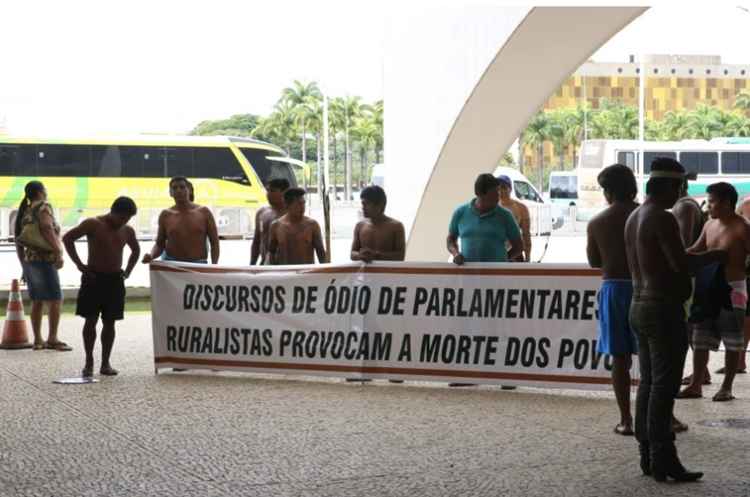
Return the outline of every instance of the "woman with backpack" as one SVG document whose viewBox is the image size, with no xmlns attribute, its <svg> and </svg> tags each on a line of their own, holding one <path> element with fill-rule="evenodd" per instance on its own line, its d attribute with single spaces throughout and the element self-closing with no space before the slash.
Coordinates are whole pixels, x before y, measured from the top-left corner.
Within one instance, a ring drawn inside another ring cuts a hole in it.
<svg viewBox="0 0 750 497">
<path fill-rule="evenodd" d="M 58 273 L 63 264 L 63 250 L 60 238 L 60 228 L 54 217 L 51 205 L 46 201 L 47 195 L 44 185 L 38 181 L 30 181 L 25 186 L 25 194 L 17 213 L 14 230 L 18 258 L 23 268 L 23 273 L 28 289 L 29 296 L 32 302 L 31 320 L 34 337 L 33 350 L 51 349 L 59 351 L 69 351 L 73 349 L 58 339 L 57 335 L 62 301 L 62 295 Z M 45 302 L 48 308 L 49 333 L 46 343 L 41 337 L 41 323 Z"/>
</svg>

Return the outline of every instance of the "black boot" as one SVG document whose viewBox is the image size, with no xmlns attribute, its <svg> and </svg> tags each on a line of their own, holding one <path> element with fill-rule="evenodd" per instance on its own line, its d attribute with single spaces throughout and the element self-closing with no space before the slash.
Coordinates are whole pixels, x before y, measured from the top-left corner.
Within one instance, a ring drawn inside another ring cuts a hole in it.
<svg viewBox="0 0 750 497">
<path fill-rule="evenodd" d="M 651 468 L 651 461 L 649 443 L 639 443 L 640 461 L 640 467 L 642 471 L 644 476 L 651 476 L 652 473 Z"/>
<path fill-rule="evenodd" d="M 668 476 L 678 482 L 691 482 L 696 481 L 703 476 L 703 472 L 691 472 L 686 470 L 679 460 L 674 443 L 672 440 L 671 442 L 655 443 L 651 445 L 651 471 L 655 480 L 661 482 L 665 482 Z"/>
</svg>

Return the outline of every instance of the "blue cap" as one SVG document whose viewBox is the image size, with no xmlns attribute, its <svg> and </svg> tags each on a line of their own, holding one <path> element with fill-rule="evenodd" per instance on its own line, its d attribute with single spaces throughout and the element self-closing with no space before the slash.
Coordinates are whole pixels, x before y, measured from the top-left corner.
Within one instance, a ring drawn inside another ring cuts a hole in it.
<svg viewBox="0 0 750 497">
<path fill-rule="evenodd" d="M 499 181 L 498 182 L 510 188 L 512 188 L 512 182 L 509 176 L 505 175 L 500 175 L 495 178 Z"/>
</svg>

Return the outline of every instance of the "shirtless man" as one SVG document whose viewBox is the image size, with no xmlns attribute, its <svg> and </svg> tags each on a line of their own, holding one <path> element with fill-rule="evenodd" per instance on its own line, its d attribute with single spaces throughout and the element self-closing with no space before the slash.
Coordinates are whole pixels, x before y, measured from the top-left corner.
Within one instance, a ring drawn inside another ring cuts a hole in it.
<svg viewBox="0 0 750 497">
<path fill-rule="evenodd" d="M 497 177 L 499 184 L 499 192 L 500 200 L 499 204 L 511 212 L 521 231 L 523 244 L 523 253 L 512 260 L 519 262 L 531 262 L 531 254 L 532 244 L 530 232 L 530 214 L 526 205 L 516 200 L 511 197 L 512 187 L 512 180 L 506 175 L 501 175 Z"/>
<path fill-rule="evenodd" d="M 383 189 L 378 186 L 368 186 L 362 190 L 360 195 L 364 219 L 355 226 L 351 251 L 351 261 L 362 261 L 368 263 L 374 260 L 397 261 L 403 261 L 405 253 L 405 233 L 402 223 L 389 217 L 384 214 L 387 198 Z"/>
<path fill-rule="evenodd" d="M 267 248 L 268 244 L 268 236 L 271 223 L 285 214 L 286 210 L 283 194 L 290 186 L 288 180 L 281 178 L 270 180 L 267 186 L 267 197 L 269 205 L 261 208 L 257 211 L 255 222 L 255 230 L 251 247 L 251 256 L 250 265 L 254 265 L 260 260 L 260 265 L 264 265 L 266 261 Z"/>
<path fill-rule="evenodd" d="M 219 243 L 218 232 L 213 215 L 207 207 L 198 205 L 190 201 L 190 189 L 188 180 L 183 177 L 174 177 L 169 181 L 170 195 L 175 201 L 175 205 L 161 212 L 158 222 L 158 232 L 156 242 L 150 253 L 144 255 L 142 263 L 147 264 L 161 256 L 163 260 L 199 263 L 207 263 L 208 255 L 207 239 L 210 243 L 210 252 L 212 264 L 217 264 L 219 257 Z"/>
<path fill-rule="evenodd" d="M 86 358 L 82 373 L 82 377 L 92 377 L 94 364 L 93 351 L 96 340 L 96 326 L 101 313 L 102 325 L 101 339 L 102 345 L 102 357 L 100 374 L 110 376 L 118 375 L 118 371 L 111 366 L 110 357 L 115 337 L 115 321 L 123 319 L 125 296 L 124 280 L 129 277 L 140 255 L 140 249 L 133 228 L 126 224 L 137 212 L 136 204 L 129 197 L 119 197 L 114 202 L 109 213 L 105 215 L 87 219 L 64 235 L 63 242 L 71 259 L 82 274 L 81 285 L 77 300 L 76 314 L 85 318 L 83 337 Z M 83 264 L 76 250 L 75 241 L 84 236 L 88 237 L 88 253 L 87 264 Z M 125 271 L 122 270 L 123 250 L 126 243 L 131 251 Z"/>
<path fill-rule="evenodd" d="M 733 401 L 732 386 L 737 369 L 740 355 L 744 350 L 744 324 L 748 298 L 745 274 L 745 262 L 750 252 L 750 224 L 741 216 L 735 212 L 738 195 L 732 184 L 719 182 L 711 185 L 707 188 L 708 198 L 708 207 L 711 220 L 707 222 L 698 241 L 687 250 L 691 253 L 711 249 L 728 251 L 728 260 L 724 268 L 724 275 L 731 288 L 730 298 L 732 310 L 721 307 L 718 316 L 705 319 L 695 325 L 693 336 L 693 362 L 694 368 L 692 382 L 677 397 L 682 398 L 700 398 L 702 394 L 702 381 L 709 357 L 709 350 L 717 351 L 720 339 L 725 343 L 725 377 L 719 390 L 713 397 L 714 401 Z"/>
<path fill-rule="evenodd" d="M 623 165 L 615 164 L 604 169 L 597 178 L 609 206 L 590 221 L 587 228 L 587 256 L 590 267 L 602 268 L 603 280 L 598 296 L 599 322 L 598 352 L 613 357 L 612 378 L 613 388 L 620 412 L 620 423 L 615 426 L 614 432 L 621 435 L 634 435 L 630 404 L 631 377 L 630 372 L 632 363 L 631 356 L 637 353 L 637 341 L 630 325 L 628 315 L 632 298 L 633 288 L 625 251 L 624 230 L 626 220 L 638 205 L 634 200 L 637 193 L 637 185 L 632 170 Z"/>
<path fill-rule="evenodd" d="M 687 472 L 678 459 L 671 424 L 675 396 L 678 391 L 687 348 L 684 303 L 691 293 L 689 270 L 726 257 L 721 251 L 702 254 L 687 254 L 681 239 L 676 219 L 668 211 L 678 199 L 685 174 L 684 168 L 676 161 L 668 158 L 657 158 L 652 162 L 650 178 L 646 186 L 646 199 L 644 204 L 634 210 L 625 224 L 625 243 L 628 262 L 633 282 L 633 297 L 630 310 L 630 322 L 638 337 L 641 378 L 636 398 L 635 434 L 639 443 L 642 472 L 664 482 L 667 476 L 679 481 L 693 481 L 703 477 L 701 472 Z"/>
<path fill-rule="evenodd" d="M 746 356 L 748 343 L 750 342 L 750 319 L 747 319 L 750 314 L 750 301 L 749 301 L 745 316 L 746 316 L 744 327 L 744 352 L 740 354 L 740 357 L 737 370 L 737 374 L 745 374 L 747 370 Z M 742 215 L 746 220 L 750 221 L 750 199 L 746 199 L 740 206 L 738 209 L 738 214 Z M 750 293 L 750 274 L 747 269 L 750 265 L 750 260 L 746 262 L 746 274 L 748 275 L 747 284 Z M 721 373 L 724 371 L 718 370 L 717 373 Z"/>
<path fill-rule="evenodd" d="M 699 239 L 703 226 L 703 214 L 700 204 L 688 194 L 688 181 L 698 179 L 694 173 L 689 173 L 682 185 L 680 193 L 680 197 L 671 210 L 676 219 L 679 227 L 681 238 L 685 247 L 690 247 Z M 703 384 L 706 385 L 711 383 L 710 375 L 707 369 L 703 377 Z M 692 374 L 691 374 L 682 379 L 681 383 L 688 386 L 692 381 Z M 687 325 L 689 340 L 690 343 L 692 339 L 692 324 L 688 322 Z M 692 301 L 692 297 L 686 301 L 686 312 L 689 312 Z"/>
<path fill-rule="evenodd" d="M 271 223 L 266 261 L 271 265 L 280 265 L 314 264 L 316 254 L 319 262 L 323 263 L 327 260 L 319 225 L 316 221 L 304 215 L 305 211 L 305 191 L 299 188 L 289 188 L 284 193 L 284 200 L 287 211 L 285 215 Z"/>
</svg>

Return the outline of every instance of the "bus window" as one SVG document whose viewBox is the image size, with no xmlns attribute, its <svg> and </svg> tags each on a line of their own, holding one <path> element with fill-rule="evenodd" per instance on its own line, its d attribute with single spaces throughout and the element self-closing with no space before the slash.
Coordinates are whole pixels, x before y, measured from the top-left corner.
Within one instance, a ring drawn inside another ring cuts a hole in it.
<svg viewBox="0 0 750 497">
<path fill-rule="evenodd" d="M 635 152 L 631 151 L 618 151 L 617 156 L 617 163 L 627 166 L 631 170 L 635 171 L 636 164 L 635 157 Z"/>
<path fill-rule="evenodd" d="M 715 152 L 681 152 L 679 160 L 685 169 L 686 171 L 701 174 L 718 174 L 718 154 Z"/>
<path fill-rule="evenodd" d="M 167 177 L 183 176 L 189 178 L 194 176 L 193 148 L 189 147 L 172 147 L 164 149 L 164 153 L 166 154 L 167 166 Z"/>
<path fill-rule="evenodd" d="M 551 175 L 550 180 L 550 199 L 577 199 L 577 176 L 563 176 Z"/>
<path fill-rule="evenodd" d="M 167 177 L 167 170 L 166 159 L 163 147 L 140 147 L 138 153 L 142 161 L 143 169 L 142 177 Z"/>
<path fill-rule="evenodd" d="M 239 162 L 229 147 L 196 147 L 194 150 L 194 176 L 200 178 L 216 178 L 246 184 L 250 184 Z"/>
<path fill-rule="evenodd" d="M 0 175 L 15 176 L 36 176 L 36 153 L 34 145 L 0 144 Z"/>
<path fill-rule="evenodd" d="M 543 201 L 532 187 L 528 183 L 521 181 L 514 181 L 514 190 L 516 194 L 516 197 L 522 200 L 526 200 L 538 203 L 543 203 Z"/>
<path fill-rule="evenodd" d="M 721 169 L 723 174 L 750 174 L 750 152 L 722 152 L 722 162 Z"/>
<path fill-rule="evenodd" d="M 272 156 L 280 156 L 282 155 L 268 150 L 248 148 L 239 148 L 245 157 L 251 165 L 262 184 L 265 185 L 272 179 L 277 178 L 282 178 L 287 179 L 292 187 L 297 187 L 296 178 L 290 168 L 289 164 L 269 160 L 265 157 Z"/>
<path fill-rule="evenodd" d="M 91 146 L 91 176 L 108 177 L 132 176 L 134 175 L 123 174 L 119 148 L 116 146 Z"/>
<path fill-rule="evenodd" d="M 37 145 L 37 175 L 42 176 L 61 176 L 86 177 L 90 175 L 90 147 L 78 145 Z"/>
<path fill-rule="evenodd" d="M 661 157 L 675 159 L 676 161 L 677 157 L 675 152 L 657 151 L 644 151 L 644 174 L 649 174 L 651 169 L 651 164 L 654 159 Z"/>
</svg>

